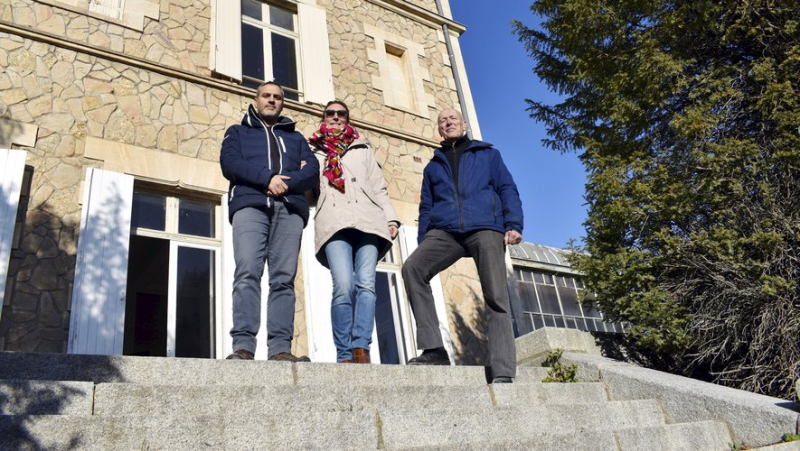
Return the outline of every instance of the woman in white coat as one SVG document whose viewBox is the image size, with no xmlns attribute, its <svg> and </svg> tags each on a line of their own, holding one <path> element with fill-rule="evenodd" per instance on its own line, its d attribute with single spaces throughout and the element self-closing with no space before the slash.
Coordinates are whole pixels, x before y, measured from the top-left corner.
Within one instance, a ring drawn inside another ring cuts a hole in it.
<svg viewBox="0 0 800 451">
<path fill-rule="evenodd" d="M 317 260 L 331 271 L 333 282 L 331 316 L 334 342 L 337 349 L 337 361 L 345 363 L 370 363 L 369 353 L 375 317 L 376 291 L 375 286 L 377 262 L 390 250 L 400 224 L 387 192 L 386 182 L 374 156 L 372 147 L 349 123 L 349 109 L 343 102 L 334 100 L 326 105 L 320 129 L 308 139 L 320 163 L 320 182 L 315 219 L 315 247 Z"/>
</svg>

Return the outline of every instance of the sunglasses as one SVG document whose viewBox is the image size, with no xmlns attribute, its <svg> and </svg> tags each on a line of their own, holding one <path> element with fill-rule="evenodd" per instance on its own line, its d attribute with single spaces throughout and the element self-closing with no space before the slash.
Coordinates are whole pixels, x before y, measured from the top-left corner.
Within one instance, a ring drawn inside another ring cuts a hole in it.
<svg viewBox="0 0 800 451">
<path fill-rule="evenodd" d="M 326 118 L 327 117 L 331 117 L 336 116 L 344 118 L 348 117 L 347 116 L 347 112 L 344 110 L 330 110 L 330 109 L 325 111 Z"/>
</svg>

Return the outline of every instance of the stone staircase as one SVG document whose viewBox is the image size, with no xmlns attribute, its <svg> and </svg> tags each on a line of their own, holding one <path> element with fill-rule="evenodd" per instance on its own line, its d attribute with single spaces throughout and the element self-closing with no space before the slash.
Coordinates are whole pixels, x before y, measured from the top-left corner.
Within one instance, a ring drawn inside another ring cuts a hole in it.
<svg viewBox="0 0 800 451">
<path fill-rule="evenodd" d="M 541 383 L 548 370 L 534 366 L 521 366 L 514 384 L 486 385 L 483 367 L 418 367 L 316 363 L 257 362 L 131 357 L 63 355 L 0 352 L 0 449 L 194 450 L 283 449 L 431 449 L 630 450 L 730 450 L 735 437 L 726 421 L 712 420 L 670 422 L 660 399 L 611 400 L 604 381 L 565 384 Z"/>
</svg>

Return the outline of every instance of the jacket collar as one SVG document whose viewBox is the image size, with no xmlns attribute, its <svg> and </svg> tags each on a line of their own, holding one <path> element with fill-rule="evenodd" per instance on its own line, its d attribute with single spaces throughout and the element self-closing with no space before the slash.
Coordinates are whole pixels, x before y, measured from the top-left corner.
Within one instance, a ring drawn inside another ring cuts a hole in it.
<svg viewBox="0 0 800 451">
<path fill-rule="evenodd" d="M 491 148 L 492 144 L 483 141 L 475 140 L 471 140 L 465 135 L 456 142 L 456 146 L 460 144 L 462 140 L 469 140 L 469 143 L 464 152 L 483 150 Z M 446 146 L 452 146 L 441 141 L 441 147 L 434 150 L 434 158 L 439 157 L 437 158 L 446 159 L 443 149 Z"/>
<path fill-rule="evenodd" d="M 248 109 L 241 122 L 242 125 L 252 128 L 257 128 L 264 129 L 265 125 L 266 125 L 252 104 L 251 104 Z M 277 130 L 284 130 L 288 132 L 293 132 L 295 129 L 295 122 L 289 118 L 284 116 L 279 116 L 277 123 L 272 127 Z"/>
</svg>

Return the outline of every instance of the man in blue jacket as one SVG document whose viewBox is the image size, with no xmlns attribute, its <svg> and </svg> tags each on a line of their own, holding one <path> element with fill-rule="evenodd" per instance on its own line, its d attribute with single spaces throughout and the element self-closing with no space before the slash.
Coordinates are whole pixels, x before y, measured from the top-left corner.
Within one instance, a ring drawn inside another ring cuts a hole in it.
<svg viewBox="0 0 800 451">
<path fill-rule="evenodd" d="M 487 309 L 489 374 L 491 383 L 510 383 L 516 374 L 516 356 L 509 297 L 506 285 L 505 245 L 520 243 L 523 224 L 523 215 L 518 190 L 498 151 L 491 144 L 471 139 L 465 135 L 465 123 L 460 113 L 452 108 L 446 108 L 438 115 L 438 130 L 443 139 L 442 147 L 435 150 L 433 158 L 424 169 L 419 212 L 418 247 L 404 264 L 402 270 L 405 286 L 417 325 L 417 347 L 424 350 L 421 355 L 408 361 L 409 365 L 449 365 L 450 361 L 440 334 L 434 300 L 429 282 L 436 275 L 463 257 L 472 257 L 476 264 Z"/>
<path fill-rule="evenodd" d="M 260 324 L 261 300 L 261 280 L 266 262 L 268 266 L 269 290 L 267 305 L 268 360 L 289 361 L 308 361 L 308 357 L 297 357 L 291 354 L 295 306 L 294 285 L 302 232 L 308 220 L 309 207 L 303 193 L 318 184 L 319 166 L 303 135 L 295 130 L 295 122 L 281 115 L 284 103 L 283 87 L 274 82 L 267 82 L 259 86 L 254 102 L 249 108 L 240 125 L 231 126 L 225 133 L 220 156 L 222 174 L 230 181 L 228 201 L 230 220 L 232 224 L 235 267 L 233 290 L 233 327 L 231 331 L 233 350 L 228 359 L 253 360 L 256 347 L 256 337 Z"/>
</svg>

